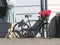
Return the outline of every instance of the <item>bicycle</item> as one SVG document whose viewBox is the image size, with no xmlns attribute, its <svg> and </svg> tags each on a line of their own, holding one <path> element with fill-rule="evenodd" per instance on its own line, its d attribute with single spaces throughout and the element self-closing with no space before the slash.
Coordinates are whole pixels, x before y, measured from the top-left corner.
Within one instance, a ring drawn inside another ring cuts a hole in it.
<svg viewBox="0 0 60 45">
<path fill-rule="evenodd" d="M 44 20 L 41 19 L 39 15 L 38 17 L 40 18 L 37 20 L 29 20 L 29 16 L 32 16 L 30 15 L 25 15 L 25 19 L 26 17 L 28 21 L 27 22 L 24 21 L 25 20 L 21 20 L 21 22 L 16 23 L 13 28 L 13 31 L 16 36 L 16 37 L 20 37 L 24 38 L 29 37 L 27 38 L 31 37 L 35 37 L 38 32 L 41 34 L 43 34 L 41 32 L 41 28 L 45 26 L 44 25 L 48 24 L 49 23 L 44 23 Z M 31 28 L 31 25 L 30 21 L 36 21 L 36 22 Z M 15 29 L 18 24 L 19 30 L 17 30 Z M 28 22 L 30 24 L 28 25 L 27 23 Z M 18 35 L 17 36 L 17 34 L 18 34 Z"/>
</svg>

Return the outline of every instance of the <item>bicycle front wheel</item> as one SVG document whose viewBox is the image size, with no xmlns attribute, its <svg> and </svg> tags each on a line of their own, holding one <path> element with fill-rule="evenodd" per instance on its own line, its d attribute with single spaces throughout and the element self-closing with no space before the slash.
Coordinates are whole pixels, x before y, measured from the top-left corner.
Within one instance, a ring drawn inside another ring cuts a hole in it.
<svg viewBox="0 0 60 45">
<path fill-rule="evenodd" d="M 20 22 L 19 22 L 15 24 L 13 28 L 13 33 L 14 31 L 15 36 L 19 38 L 19 37 L 23 37 L 29 28 L 29 27 L 26 23 Z"/>
</svg>

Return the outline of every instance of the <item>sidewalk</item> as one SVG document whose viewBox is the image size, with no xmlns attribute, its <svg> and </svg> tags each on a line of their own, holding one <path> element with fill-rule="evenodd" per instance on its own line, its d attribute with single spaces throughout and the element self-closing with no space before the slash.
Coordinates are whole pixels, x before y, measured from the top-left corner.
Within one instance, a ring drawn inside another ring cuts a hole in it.
<svg viewBox="0 0 60 45">
<path fill-rule="evenodd" d="M 14 39 L 10 40 L 12 39 L 0 38 L 0 45 L 60 45 L 60 39 L 55 38 L 51 39 L 47 39 L 39 38 L 32 38 L 34 39 L 30 38 L 20 39 L 15 38 L 17 39 Z"/>
</svg>

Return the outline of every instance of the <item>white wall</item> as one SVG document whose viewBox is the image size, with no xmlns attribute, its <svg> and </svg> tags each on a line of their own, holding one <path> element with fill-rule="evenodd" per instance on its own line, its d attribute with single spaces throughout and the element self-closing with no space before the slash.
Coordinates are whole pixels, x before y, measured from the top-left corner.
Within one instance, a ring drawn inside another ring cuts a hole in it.
<svg viewBox="0 0 60 45">
<path fill-rule="evenodd" d="M 16 0 L 16 5 L 24 6 L 27 5 L 36 5 L 40 4 L 40 0 L 36 1 L 38 0 Z"/>
<path fill-rule="evenodd" d="M 49 21 L 55 16 L 57 12 L 60 12 L 60 0 L 48 0 L 48 10 L 49 8 L 52 12 L 50 16 Z"/>
<path fill-rule="evenodd" d="M 40 0 L 16 0 L 16 4 L 14 5 L 19 6 L 21 7 L 15 7 L 15 14 L 19 14 L 21 15 L 16 15 L 16 19 L 17 21 L 15 22 L 18 22 L 22 19 L 24 18 L 24 14 L 22 13 L 38 13 L 40 10 L 40 5 L 39 7 L 40 3 Z M 56 14 L 56 12 L 60 12 L 60 0 L 48 0 L 48 9 L 52 11 L 51 15 L 49 19 L 50 21 L 52 17 L 53 18 Z M 31 14 L 34 16 L 30 19 L 37 19 L 38 14 Z M 32 7 L 32 5 L 33 5 L 33 6 Z M 35 5 L 35 6 L 34 7 L 34 5 Z M 21 19 L 21 17 L 22 17 L 22 18 Z"/>
<path fill-rule="evenodd" d="M 16 0 L 16 2 L 15 6 L 18 6 L 16 7 L 15 8 L 16 20 L 16 22 L 18 22 L 22 20 L 23 19 L 25 19 L 24 15 L 28 13 L 37 13 L 35 14 L 30 14 L 33 16 L 29 19 L 33 20 L 31 19 L 36 20 L 39 18 L 37 16 L 40 14 L 36 14 L 40 11 L 40 0 L 36 1 L 38 0 Z M 30 22 L 33 23 L 32 25 L 36 22 Z M 16 14 L 21 14 L 19 15 Z"/>
</svg>

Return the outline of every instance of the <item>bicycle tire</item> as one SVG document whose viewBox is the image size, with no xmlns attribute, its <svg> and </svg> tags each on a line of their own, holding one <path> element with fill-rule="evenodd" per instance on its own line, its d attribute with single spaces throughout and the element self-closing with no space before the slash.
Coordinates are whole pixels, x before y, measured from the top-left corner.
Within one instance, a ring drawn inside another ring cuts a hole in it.
<svg viewBox="0 0 60 45">
<path fill-rule="evenodd" d="M 56 16 L 54 17 L 53 18 L 50 23 L 49 26 L 49 37 L 53 38 L 54 37 L 56 36 Z"/>
<path fill-rule="evenodd" d="M 15 35 L 16 35 L 17 38 L 18 36 L 19 35 L 19 37 L 23 37 L 29 28 L 28 24 L 27 24 L 23 22 L 19 22 L 15 24 L 13 28 L 13 31 Z M 25 28 L 21 29 L 17 30 L 15 28 L 18 24 L 18 28 L 21 27 L 22 28 L 22 26 L 27 26 L 26 30 Z M 15 33 L 19 34 L 18 35 L 15 34 Z M 17 31 L 18 32 L 16 32 L 16 31 Z M 25 33 L 24 34 L 24 32 L 25 32 Z"/>
</svg>

